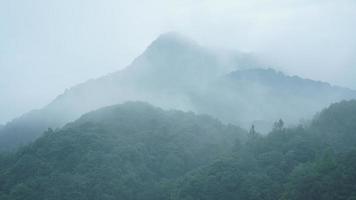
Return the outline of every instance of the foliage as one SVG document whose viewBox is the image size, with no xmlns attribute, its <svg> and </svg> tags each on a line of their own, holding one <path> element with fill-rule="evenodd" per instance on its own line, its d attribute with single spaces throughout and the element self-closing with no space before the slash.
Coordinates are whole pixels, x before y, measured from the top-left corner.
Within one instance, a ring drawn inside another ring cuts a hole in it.
<svg viewBox="0 0 356 200">
<path fill-rule="evenodd" d="M 8 200 L 19 199 L 53 200 L 60 199 L 91 199 L 106 200 L 117 199 L 134 200 L 138 199 L 173 200 L 228 200 L 233 199 L 256 200 L 300 200 L 349 200 L 356 199 L 356 142 L 355 137 L 356 101 L 346 101 L 332 105 L 317 115 L 310 125 L 291 128 L 285 128 L 282 120 L 276 121 L 276 128 L 266 136 L 259 135 L 252 127 L 250 134 L 232 125 L 224 125 L 212 118 L 178 111 L 165 111 L 143 103 L 127 103 L 123 105 L 109 107 L 84 115 L 78 120 L 56 131 L 50 129 L 40 138 L 33 143 L 12 154 L 0 154 L 0 199 Z"/>
<path fill-rule="evenodd" d="M 158 199 L 157 195 L 163 195 L 162 188 L 168 187 L 164 184 L 183 175 L 187 172 L 198 167 L 209 163 L 232 150 L 237 140 L 246 133 L 241 129 L 233 126 L 224 125 L 209 116 L 198 116 L 192 113 L 186 113 L 178 111 L 164 111 L 146 104 L 133 102 L 117 106 L 108 107 L 85 115 L 73 123 L 66 125 L 63 129 L 55 131 L 50 129 L 40 138 L 12 155 L 8 155 L 1 159 L 0 184 L 0 199 L 62 199 L 99 199 Z"/>
<path fill-rule="evenodd" d="M 356 198 L 356 140 L 354 139 L 356 131 L 355 123 L 356 111 L 356 101 L 347 101 L 334 104 L 320 113 L 309 127 L 300 127 L 285 129 L 280 121 L 276 122 L 274 130 L 267 137 L 250 137 L 246 144 L 230 157 L 222 159 L 206 167 L 197 170 L 181 179 L 172 191 L 175 195 L 173 199 L 185 200 L 192 199 L 220 199 L 224 200 L 235 199 L 254 200 L 261 199 L 265 200 L 286 199 L 290 200 L 297 199 L 309 200 L 330 199 L 347 200 Z"/>
</svg>

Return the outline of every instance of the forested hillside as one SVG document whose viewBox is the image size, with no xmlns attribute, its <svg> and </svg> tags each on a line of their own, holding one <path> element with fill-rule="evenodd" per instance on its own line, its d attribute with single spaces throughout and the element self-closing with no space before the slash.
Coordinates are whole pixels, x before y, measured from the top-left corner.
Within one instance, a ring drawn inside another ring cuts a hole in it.
<svg viewBox="0 0 356 200">
<path fill-rule="evenodd" d="M 356 98 L 356 94 L 353 90 L 331 85 L 327 83 L 307 79 L 297 76 L 290 76 L 270 68 L 268 69 L 254 69 L 236 70 L 227 74 L 211 84 L 203 96 L 193 95 L 193 101 L 198 103 L 194 104 L 198 111 L 211 114 L 226 122 L 238 124 L 246 128 L 253 123 L 258 131 L 262 133 L 268 133 L 271 129 L 274 121 L 283 118 L 286 123 L 290 125 L 297 125 L 302 120 L 308 120 L 312 119 L 315 113 L 335 102 Z"/>
<path fill-rule="evenodd" d="M 283 118 L 289 124 L 296 124 L 302 119 L 310 119 L 316 112 L 334 102 L 356 98 L 356 92 L 345 88 L 332 86 L 328 83 L 315 81 L 285 74 L 272 69 L 266 69 L 267 63 L 259 63 L 258 59 L 249 54 L 238 52 L 223 53 L 201 45 L 179 34 L 173 33 L 168 33 L 162 35 L 152 42 L 143 53 L 124 69 L 99 78 L 90 80 L 66 90 L 45 107 L 25 114 L 9 122 L 0 131 L 0 151 L 11 150 L 35 140 L 49 127 L 58 128 L 88 112 L 106 106 L 114 105 L 128 101 L 143 101 L 165 109 L 176 109 L 210 115 L 217 118 L 225 123 L 230 123 L 247 128 L 253 123 L 256 125 L 256 130 L 265 133 L 269 132 L 274 121 Z"/>
<path fill-rule="evenodd" d="M 91 199 L 95 200 L 104 199 L 160 199 L 169 183 L 191 170 L 210 163 L 222 156 L 231 152 L 239 142 L 245 138 L 246 134 L 243 130 L 237 127 L 223 124 L 208 116 L 198 116 L 192 113 L 187 113 L 179 111 L 165 111 L 144 103 L 133 102 L 120 105 L 108 107 L 86 114 L 76 121 L 67 125 L 62 129 L 54 131 L 50 129 L 42 137 L 13 154 L 2 155 L 0 159 L 0 200 L 15 199 L 37 200 L 44 199 L 72 200 L 77 199 Z"/>
<path fill-rule="evenodd" d="M 38 1 L 0 0 L 0 200 L 356 200 L 356 0 L 167 0 L 152 0 L 148 1 L 128 0 L 89 1 L 81 0 Z"/>
<path fill-rule="evenodd" d="M 313 121 L 310 126 L 301 126 L 294 128 L 286 128 L 277 123 L 273 131 L 264 138 L 256 133 L 251 134 L 246 144 L 228 157 L 222 159 L 206 167 L 201 168 L 187 175 L 175 186 L 173 199 L 222 199 L 226 200 L 233 199 L 244 199 L 248 200 L 269 199 L 273 200 L 278 199 L 313 200 L 322 199 L 339 200 L 343 199 L 347 200 L 356 199 L 356 101 L 346 101 L 332 105 L 321 112 Z"/>
<path fill-rule="evenodd" d="M 140 55 L 128 66 L 122 70 L 114 72 L 96 79 L 92 79 L 68 89 L 63 93 L 58 95 L 55 99 L 42 109 L 29 112 L 9 122 L 5 126 L 0 132 L 0 151 L 14 149 L 30 142 L 41 136 L 42 132 L 51 127 L 59 128 L 67 123 L 76 119 L 85 113 L 106 106 L 114 105 L 128 101 L 145 101 L 162 108 L 171 109 L 176 109 L 188 111 L 195 111 L 194 104 L 199 102 L 192 103 L 190 99 L 190 95 L 195 94 L 200 94 L 201 89 L 209 82 L 226 73 L 230 70 L 240 67 L 259 67 L 254 62 L 250 55 L 238 52 L 234 52 L 221 61 L 221 55 L 209 48 L 202 46 L 186 37 L 176 33 L 167 33 L 160 36 L 150 44 L 144 52 Z"/>
<path fill-rule="evenodd" d="M 238 127 L 223 124 L 213 118 L 179 111 L 165 111 L 144 103 L 134 102 L 108 107 L 86 114 L 79 119 L 59 130 L 49 130 L 33 143 L 12 154 L 2 154 L 0 158 L 0 200 L 28 199 L 94 199 L 98 200 L 123 199 L 222 200 L 239 199 L 252 200 L 287 199 L 306 200 L 327 199 L 350 200 L 356 198 L 356 100 L 336 103 L 319 113 L 310 123 L 290 128 L 285 127 L 283 120 L 276 121 L 272 131 L 266 136 L 261 135 L 253 128 L 247 133 Z"/>
</svg>

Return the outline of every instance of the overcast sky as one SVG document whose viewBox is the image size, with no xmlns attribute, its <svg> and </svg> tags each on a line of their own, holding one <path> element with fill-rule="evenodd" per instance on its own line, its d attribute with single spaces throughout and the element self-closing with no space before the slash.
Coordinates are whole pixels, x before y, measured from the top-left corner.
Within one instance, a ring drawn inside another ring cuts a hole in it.
<svg viewBox="0 0 356 200">
<path fill-rule="evenodd" d="M 356 0 L 199 0 L 83 0 L 0 0 L 0 123 L 4 123 L 21 114 L 35 108 L 40 108 L 48 103 L 67 88 L 91 78 L 98 77 L 125 67 L 137 56 L 161 33 L 169 31 L 177 31 L 197 40 L 200 44 L 256 52 L 265 57 L 279 69 L 287 73 L 324 81 L 356 89 Z"/>
</svg>

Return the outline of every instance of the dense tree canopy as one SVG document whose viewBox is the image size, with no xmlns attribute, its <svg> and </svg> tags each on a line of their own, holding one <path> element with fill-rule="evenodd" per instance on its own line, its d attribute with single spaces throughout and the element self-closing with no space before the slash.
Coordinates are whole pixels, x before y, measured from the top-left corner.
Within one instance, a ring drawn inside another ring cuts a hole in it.
<svg viewBox="0 0 356 200">
<path fill-rule="evenodd" d="M 242 129 L 234 126 L 227 126 L 208 116 L 198 116 L 192 113 L 186 113 L 178 111 L 164 111 L 144 103 L 132 103 L 109 107 L 84 115 L 78 120 L 57 131 L 49 129 L 41 138 L 12 155 L 2 155 L 0 165 L 0 199 L 96 199 L 157 199 L 161 192 L 157 192 L 165 183 L 183 175 L 191 170 L 209 163 L 232 150 L 237 140 L 241 139 L 245 133 Z"/>
<path fill-rule="evenodd" d="M 143 103 L 130 103 L 104 108 L 85 115 L 76 121 L 59 130 L 48 130 L 41 138 L 12 154 L 0 154 L 0 200 L 26 199 L 47 200 L 68 199 L 129 199 L 214 200 L 228 200 L 232 199 L 255 200 L 297 199 L 310 200 L 351 200 L 356 198 L 356 101 L 345 101 L 333 105 L 319 113 L 309 124 L 291 128 L 284 128 L 282 119 L 276 122 L 276 128 L 266 136 L 259 135 L 253 128 L 253 134 L 248 134 L 241 129 L 232 125 L 225 125 L 210 117 L 177 111 L 165 111 Z"/>
<path fill-rule="evenodd" d="M 181 179 L 173 190 L 174 199 L 186 200 L 195 199 L 219 199 L 223 200 L 236 199 L 252 200 L 263 199 L 289 199 L 307 200 L 332 199 L 356 199 L 356 101 L 345 101 L 333 105 L 321 112 L 312 122 L 310 126 L 283 129 L 280 121 L 276 122 L 275 127 L 271 133 L 265 137 L 250 137 L 244 146 L 230 156 L 222 159 L 206 167 L 197 170 Z"/>
</svg>

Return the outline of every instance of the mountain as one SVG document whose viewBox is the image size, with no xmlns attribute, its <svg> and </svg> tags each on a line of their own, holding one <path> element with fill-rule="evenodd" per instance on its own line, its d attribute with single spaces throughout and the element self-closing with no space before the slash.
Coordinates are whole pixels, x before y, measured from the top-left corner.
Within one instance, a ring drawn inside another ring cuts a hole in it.
<svg viewBox="0 0 356 200">
<path fill-rule="evenodd" d="M 167 33 L 160 36 L 137 58 L 125 69 L 97 79 L 93 79 L 81 84 L 75 86 L 67 90 L 42 109 L 27 113 L 13 120 L 5 125 L 4 129 L 0 131 L 0 150 L 11 149 L 28 143 L 41 135 L 48 127 L 57 128 L 87 112 L 98 108 L 128 101 L 144 101 L 165 108 L 171 108 L 183 110 L 194 110 L 189 98 L 189 94 L 195 93 L 203 87 L 206 83 L 227 72 L 233 67 L 246 65 L 251 66 L 255 65 L 249 55 L 241 53 L 236 54 L 230 52 L 224 56 L 204 47 L 189 39 L 177 33 Z"/>
<path fill-rule="evenodd" d="M 86 199 L 105 200 L 110 199 L 145 200 L 180 200 L 195 199 L 210 200 L 229 199 L 266 200 L 285 199 L 298 200 L 331 199 L 348 200 L 356 198 L 356 143 L 355 136 L 356 100 L 336 103 L 325 109 L 316 116 L 308 126 L 303 125 L 293 128 L 286 128 L 281 125 L 275 126 L 272 132 L 267 135 L 252 131 L 247 135 L 243 130 L 233 125 L 225 125 L 210 116 L 171 110 L 169 112 L 142 102 L 132 102 L 107 107 L 91 112 L 55 131 L 50 129 L 34 142 L 12 153 L 0 153 L 0 199 L 9 200 L 17 199 L 36 200 L 49 199 L 53 200 Z M 338 136 L 340 140 L 334 141 Z"/>
<path fill-rule="evenodd" d="M 276 129 L 266 136 L 251 135 L 249 140 L 237 151 L 209 165 L 198 169 L 185 175 L 171 190 L 172 200 L 195 199 L 250 199 L 263 200 L 288 199 L 292 200 L 335 199 L 344 200 L 356 198 L 356 128 L 355 124 L 356 110 L 356 100 L 337 103 L 322 111 L 313 121 L 310 126 L 287 129 Z"/>
<path fill-rule="evenodd" d="M 301 118 L 309 119 L 317 111 L 331 103 L 341 100 L 355 98 L 356 92 L 343 88 L 330 86 L 329 84 L 288 76 L 270 69 L 264 69 L 262 64 L 252 55 L 239 52 L 223 51 L 203 47 L 190 39 L 176 33 L 168 33 L 160 36 L 138 57 L 125 69 L 97 79 L 90 80 L 67 90 L 44 108 L 26 114 L 8 123 L 0 132 L 0 150 L 12 149 L 32 141 L 38 137 L 48 128 L 58 128 L 87 112 L 105 106 L 131 101 L 144 101 L 166 109 L 177 109 L 211 115 L 229 123 L 237 124 L 245 128 L 255 123 L 257 131 L 268 132 L 275 120 L 282 118 L 289 124 L 297 124 Z"/>
<path fill-rule="evenodd" d="M 217 117 L 223 121 L 242 125 L 246 128 L 253 124 L 262 132 L 266 133 L 271 130 L 273 122 L 281 118 L 291 125 L 298 124 L 302 119 L 307 120 L 312 119 L 314 114 L 325 107 L 333 103 L 343 100 L 356 99 L 356 92 L 353 90 L 336 86 L 332 86 L 328 83 L 306 79 L 296 76 L 289 76 L 281 72 L 269 68 L 267 69 L 254 69 L 236 70 L 223 76 L 216 81 L 210 84 L 203 96 L 196 96 L 199 103 L 195 104 L 195 107 L 198 112 L 205 112 Z"/>
<path fill-rule="evenodd" d="M 167 183 L 176 179 L 189 171 L 212 162 L 221 156 L 230 153 L 234 148 L 237 141 L 243 140 L 246 134 L 242 129 L 231 125 L 225 125 L 215 119 L 208 116 L 173 110 L 166 111 L 148 104 L 139 102 L 129 102 L 124 104 L 107 107 L 86 114 L 77 120 L 66 125 L 61 129 L 54 131 L 50 129 L 41 138 L 12 154 L 0 155 L 0 199 L 6 200 L 19 199 L 53 199 L 88 199 L 102 200 L 111 199 L 159 199 Z"/>
</svg>

